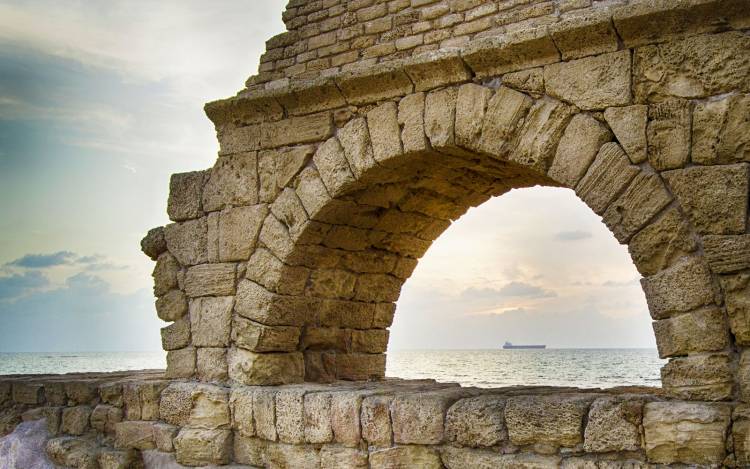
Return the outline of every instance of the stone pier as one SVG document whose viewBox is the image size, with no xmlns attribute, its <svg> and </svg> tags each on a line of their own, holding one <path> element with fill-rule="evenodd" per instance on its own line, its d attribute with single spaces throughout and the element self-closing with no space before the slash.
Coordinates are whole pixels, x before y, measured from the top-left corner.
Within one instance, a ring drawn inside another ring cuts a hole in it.
<svg viewBox="0 0 750 469">
<path fill-rule="evenodd" d="M 750 164 L 750 0 L 291 0 L 283 16 L 289 31 L 268 40 L 259 71 L 235 97 L 206 104 L 205 111 L 216 128 L 220 150 L 212 169 L 172 175 L 167 211 L 172 223 L 151 230 L 142 241 L 143 251 L 156 262 L 153 276 L 157 315 L 171 324 L 161 330 L 168 368 L 163 373 L 11 378 L 0 383 L 0 430 L 9 432 L 22 419 L 45 418 L 51 435 L 47 453 L 59 464 L 79 468 L 137 468 L 144 453 L 167 452 L 184 466 L 233 465 L 276 468 L 511 468 L 750 467 L 750 227 L 747 219 Z M 528 387 L 482 390 L 424 381 L 413 382 L 384 379 L 388 331 L 402 286 L 433 241 L 468 209 L 513 189 L 539 185 L 569 188 L 600 217 L 618 241 L 627 246 L 642 279 L 660 356 L 670 360 L 662 370 L 662 388 L 603 390 Z"/>
</svg>

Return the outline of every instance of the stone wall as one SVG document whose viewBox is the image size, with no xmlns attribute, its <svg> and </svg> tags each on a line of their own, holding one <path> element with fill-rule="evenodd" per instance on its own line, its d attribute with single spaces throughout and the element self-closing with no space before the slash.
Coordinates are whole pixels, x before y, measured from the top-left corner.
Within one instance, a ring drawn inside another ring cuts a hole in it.
<svg viewBox="0 0 750 469">
<path fill-rule="evenodd" d="M 50 436 L 45 448 L 50 459 L 60 466 L 85 469 L 129 469 L 142 467 L 143 461 L 177 462 L 185 466 L 231 465 L 236 469 L 262 467 L 273 469 L 404 468 L 445 469 L 486 468 L 594 468 L 701 467 L 747 467 L 750 463 L 750 410 L 747 405 L 675 400 L 652 388 L 591 389 L 525 387 L 478 389 L 425 381 L 387 380 L 375 383 L 306 384 L 264 387 L 236 385 L 229 387 L 163 378 L 160 373 L 133 373 L 54 376 L 20 376 L 0 381 L 0 437 L 22 420 L 44 419 Z"/>
</svg>

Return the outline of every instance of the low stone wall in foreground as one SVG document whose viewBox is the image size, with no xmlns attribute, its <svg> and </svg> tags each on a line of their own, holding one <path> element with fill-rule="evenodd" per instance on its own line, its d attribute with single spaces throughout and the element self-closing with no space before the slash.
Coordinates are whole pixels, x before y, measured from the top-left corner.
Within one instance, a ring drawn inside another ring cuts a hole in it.
<svg viewBox="0 0 750 469">
<path fill-rule="evenodd" d="M 165 380 L 161 371 L 75 375 L 16 376 L 0 379 L 0 435 L 9 433 L 19 422 L 45 418 L 50 438 L 45 448 L 53 463 L 72 468 L 103 469 L 143 467 L 143 454 L 165 453 L 161 459 L 172 460 L 186 466 L 236 465 L 233 467 L 302 468 L 606 468 L 685 467 L 746 467 L 750 462 L 750 406 L 727 403 L 672 400 L 657 388 L 636 387 L 605 390 L 543 387 L 468 388 L 426 380 L 414 381 L 392 379 L 376 382 L 229 387 L 191 381 Z"/>
</svg>

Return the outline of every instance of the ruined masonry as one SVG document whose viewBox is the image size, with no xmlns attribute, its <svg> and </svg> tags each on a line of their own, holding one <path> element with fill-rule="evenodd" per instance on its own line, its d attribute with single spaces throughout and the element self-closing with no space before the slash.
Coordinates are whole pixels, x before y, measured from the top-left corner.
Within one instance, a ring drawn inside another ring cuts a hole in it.
<svg viewBox="0 0 750 469">
<path fill-rule="evenodd" d="M 0 434 L 11 432 L 19 421 L 44 418 L 51 436 L 46 449 L 53 462 L 73 468 L 138 468 L 144 452 L 159 452 L 183 465 L 282 468 L 558 468 L 750 467 L 750 238 L 748 220 L 750 154 L 750 0 L 291 0 L 283 16 L 289 31 L 268 40 L 259 71 L 235 97 L 205 105 L 216 128 L 221 152 L 209 170 L 172 175 L 167 210 L 173 223 L 150 231 L 141 244 L 153 260 L 157 314 L 170 324 L 161 331 L 168 364 L 165 372 L 3 378 L 0 382 Z M 389 329 L 401 287 L 433 241 L 469 208 L 512 189 L 537 185 L 571 188 L 628 248 L 641 275 L 660 355 L 670 360 L 662 370 L 663 388 L 590 389 L 522 387 L 487 389 L 383 378 Z"/>
</svg>

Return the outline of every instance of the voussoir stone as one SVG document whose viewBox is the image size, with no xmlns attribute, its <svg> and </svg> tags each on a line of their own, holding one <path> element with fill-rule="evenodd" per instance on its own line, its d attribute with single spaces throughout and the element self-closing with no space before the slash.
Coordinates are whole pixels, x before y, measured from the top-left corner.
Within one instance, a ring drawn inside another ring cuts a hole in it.
<svg viewBox="0 0 750 469">
<path fill-rule="evenodd" d="M 638 164 L 647 160 L 647 141 L 646 132 L 648 113 L 648 107 L 645 105 L 631 105 L 633 106 L 615 107 L 609 107 L 604 112 L 604 116 L 607 123 L 621 145 L 628 155 L 633 164 Z"/>
<path fill-rule="evenodd" d="M 688 220 L 675 208 L 670 208 L 632 237 L 627 245 L 634 263 L 640 273 L 645 276 L 653 275 L 672 265 L 678 260 L 696 251 L 698 247 L 697 238 L 692 232 Z"/>
<path fill-rule="evenodd" d="M 583 421 L 588 412 L 590 403 L 595 399 L 595 395 L 558 395 L 554 396 L 534 396 L 512 397 L 508 399 L 505 409 L 505 419 L 510 440 L 514 445 L 526 445 L 539 444 L 548 446 L 552 448 L 563 447 L 572 447 L 583 442 Z"/>
<path fill-rule="evenodd" d="M 489 99 L 493 96 L 493 91 L 489 88 L 471 83 L 460 86 L 458 89 L 456 105 L 455 136 L 456 143 L 460 146 L 471 149 L 478 149 L 479 138 L 481 137 L 483 120 Z"/>
<path fill-rule="evenodd" d="M 566 127 L 576 112 L 572 107 L 553 99 L 547 98 L 538 100 L 531 106 L 519 131 L 515 149 L 509 156 L 510 160 L 528 167 L 540 173 L 546 173 L 551 163 L 561 138 Z"/>
<path fill-rule="evenodd" d="M 275 294 L 267 290 L 254 282 L 247 280 L 241 280 L 238 285 L 235 303 L 235 312 L 244 317 L 262 324 L 274 326 L 278 325 L 285 326 L 300 326 L 304 324 L 310 307 L 308 298 Z"/>
<path fill-rule="evenodd" d="M 737 343 L 746 346 L 750 345 L 750 274 L 744 273 L 728 276 L 720 276 L 720 283 L 724 293 L 725 303 L 729 320 L 730 327 Z"/>
<path fill-rule="evenodd" d="M 480 142 L 480 148 L 485 152 L 497 158 L 505 158 L 512 148 L 512 142 L 519 126 L 533 104 L 533 100 L 528 96 L 506 86 L 501 86 L 489 100 L 485 114 Z"/>
<path fill-rule="evenodd" d="M 712 270 L 717 273 L 730 273 L 750 268 L 750 234 L 745 234 L 741 235 L 707 235 L 703 237 L 704 249 L 706 259 Z"/>
<path fill-rule="evenodd" d="M 295 176 L 303 169 L 314 153 L 315 149 L 314 145 L 303 145 L 294 147 L 262 151 L 258 155 L 259 201 L 262 202 L 271 202 L 276 196 L 281 189 L 288 186 Z"/>
<path fill-rule="evenodd" d="M 725 435 L 729 426 L 731 410 L 729 406 L 722 404 L 713 404 L 669 401 L 667 402 L 652 402 L 645 405 L 643 422 L 646 453 L 649 462 L 668 464 L 678 463 L 691 464 L 721 464 L 725 455 Z"/>
<path fill-rule="evenodd" d="M 666 189 L 660 177 L 656 174 L 648 174 L 640 172 L 620 196 L 608 207 L 603 216 L 603 220 L 619 242 L 625 243 L 657 214 L 671 202 L 672 198 Z"/>
<path fill-rule="evenodd" d="M 446 436 L 449 441 L 454 441 L 463 446 L 474 447 L 488 447 L 497 445 L 507 439 L 507 434 L 504 423 L 505 398 L 499 396 L 487 395 L 462 399 L 451 406 L 447 413 L 445 427 Z"/>
<path fill-rule="evenodd" d="M 332 137 L 319 146 L 313 157 L 313 160 L 326 187 L 329 194 L 333 197 L 338 197 L 351 190 L 356 184 L 356 179 L 351 169 L 345 153 L 340 142 L 336 137 Z"/>
<path fill-rule="evenodd" d="M 604 144 L 600 149 L 596 158 L 578 184 L 575 189 L 578 196 L 597 214 L 603 214 L 609 205 L 639 172 L 638 168 L 632 165 L 621 147 L 612 141 Z"/>
<path fill-rule="evenodd" d="M 662 319 L 676 313 L 685 312 L 713 303 L 715 295 L 710 270 L 702 258 L 687 258 L 675 265 L 652 276 L 641 280 L 641 284 L 645 293 L 650 313 L 654 319 Z"/>
<path fill-rule="evenodd" d="M 613 106 L 622 106 L 630 104 L 632 100 L 631 91 L 631 59 L 629 50 L 622 51 L 547 65 L 544 69 L 544 77 L 545 89 L 549 95 L 573 104 L 584 110 L 601 110 Z"/>
<path fill-rule="evenodd" d="M 637 451 L 641 448 L 640 427 L 643 415 L 643 400 L 633 397 L 606 397 L 595 400 L 591 406 L 584 434 L 584 449 L 588 452 Z"/>
<path fill-rule="evenodd" d="M 586 172 L 603 144 L 611 140 L 612 136 L 611 132 L 601 123 L 588 114 L 582 113 L 574 116 L 566 128 L 557 148 L 556 154 L 547 175 L 553 179 L 568 187 L 574 188 Z"/>
<path fill-rule="evenodd" d="M 386 102 L 374 108 L 367 113 L 367 124 L 373 150 L 373 156 L 376 162 L 380 164 L 385 164 L 402 154 L 403 150 L 400 135 L 400 130 L 398 122 L 398 108 L 396 103 L 392 102 Z"/>
<path fill-rule="evenodd" d="M 402 129 L 401 136 L 403 148 L 406 153 L 425 151 L 429 149 L 429 142 L 425 133 L 424 120 L 425 100 L 426 94 L 421 92 L 406 96 L 400 100 L 398 110 L 398 122 Z"/>
</svg>

